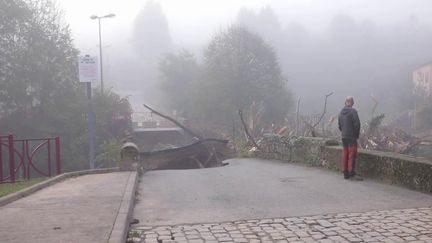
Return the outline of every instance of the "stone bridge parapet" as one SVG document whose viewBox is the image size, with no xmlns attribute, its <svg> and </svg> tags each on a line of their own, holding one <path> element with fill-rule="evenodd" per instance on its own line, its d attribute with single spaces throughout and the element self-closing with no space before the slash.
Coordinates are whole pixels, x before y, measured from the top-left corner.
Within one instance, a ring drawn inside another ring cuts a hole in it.
<svg viewBox="0 0 432 243">
<path fill-rule="evenodd" d="M 394 184 L 429 193 L 432 193 L 432 162 L 426 159 L 394 153 L 360 149 L 357 158 L 357 173 L 364 177 L 389 183 Z M 337 145 L 337 141 L 322 138 L 286 136 L 268 135 L 259 142 L 263 150 L 256 153 L 256 157 L 267 159 L 273 159 L 291 162 L 303 163 L 310 166 L 317 166 L 339 171 L 341 170 L 341 163 L 340 163 L 342 148 Z"/>
</svg>

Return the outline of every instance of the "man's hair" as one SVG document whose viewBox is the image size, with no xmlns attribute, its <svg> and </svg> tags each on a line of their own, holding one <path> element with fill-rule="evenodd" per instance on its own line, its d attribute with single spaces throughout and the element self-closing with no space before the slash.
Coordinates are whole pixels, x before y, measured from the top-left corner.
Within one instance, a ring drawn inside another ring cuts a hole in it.
<svg viewBox="0 0 432 243">
<path fill-rule="evenodd" d="M 346 106 L 350 106 L 350 107 L 354 105 L 354 100 L 352 96 L 347 96 L 345 100 L 345 104 Z"/>
</svg>

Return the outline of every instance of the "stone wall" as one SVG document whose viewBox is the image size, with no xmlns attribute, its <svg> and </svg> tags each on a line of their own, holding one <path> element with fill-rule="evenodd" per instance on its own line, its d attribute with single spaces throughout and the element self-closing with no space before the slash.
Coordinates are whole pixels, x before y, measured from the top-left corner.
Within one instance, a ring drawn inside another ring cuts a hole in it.
<svg viewBox="0 0 432 243">
<path fill-rule="evenodd" d="M 358 174 L 366 178 L 369 178 L 403 186 L 420 191 L 432 193 L 432 161 L 400 154 L 367 150 L 359 150 L 356 166 Z M 321 138 L 293 137 L 272 136 L 268 136 L 260 141 L 260 145 L 264 150 L 258 153 L 257 157 L 268 159 L 275 159 L 284 161 L 304 163 L 313 166 L 318 166 L 333 170 L 340 171 L 341 163 L 340 163 L 342 148 L 339 146 L 334 146 L 335 141 L 328 140 Z"/>
<path fill-rule="evenodd" d="M 421 191 L 431 193 L 432 191 L 432 162 L 428 160 L 395 153 L 383 152 L 368 150 L 359 150 L 356 167 L 357 173 L 364 177 L 402 186 Z M 327 146 L 322 148 L 321 166 L 326 168 L 340 170 L 340 162 L 342 147 Z"/>
<path fill-rule="evenodd" d="M 319 166 L 320 164 L 322 153 L 322 147 L 328 145 L 332 145 L 337 144 L 337 142 L 323 138 L 305 137 L 300 137 L 294 136 L 290 137 L 284 136 L 271 135 L 265 137 L 259 141 L 260 147 L 264 150 L 256 153 L 257 157 L 268 159 L 273 159 L 285 161 L 305 163 L 311 165 L 315 166 Z"/>
</svg>

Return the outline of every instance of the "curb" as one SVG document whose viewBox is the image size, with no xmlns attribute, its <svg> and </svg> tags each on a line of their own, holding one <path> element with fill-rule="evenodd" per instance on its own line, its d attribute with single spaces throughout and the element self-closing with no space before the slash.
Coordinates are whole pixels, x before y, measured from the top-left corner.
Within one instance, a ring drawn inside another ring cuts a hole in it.
<svg viewBox="0 0 432 243">
<path fill-rule="evenodd" d="M 122 243 L 126 242 L 127 236 L 129 229 L 129 223 L 133 212 L 135 199 L 135 193 L 138 180 L 138 174 L 136 171 L 132 171 L 129 176 L 128 180 L 119 210 L 110 235 L 108 241 L 110 243 Z"/>
<path fill-rule="evenodd" d="M 114 168 L 87 170 L 72 172 L 64 173 L 42 182 L 38 183 L 34 185 L 24 189 L 0 198 L 0 207 L 27 196 L 37 191 L 59 182 L 64 180 L 68 178 L 85 175 L 92 174 L 97 174 L 114 172 L 119 171 L 119 167 L 114 167 Z"/>
</svg>

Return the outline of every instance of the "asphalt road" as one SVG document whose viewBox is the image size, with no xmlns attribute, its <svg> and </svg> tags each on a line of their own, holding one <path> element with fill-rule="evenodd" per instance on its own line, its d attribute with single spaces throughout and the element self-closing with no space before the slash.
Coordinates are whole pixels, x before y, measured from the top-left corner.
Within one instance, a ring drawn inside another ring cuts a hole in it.
<svg viewBox="0 0 432 243">
<path fill-rule="evenodd" d="M 134 218 L 139 219 L 141 225 L 171 225 L 189 223 L 199 223 L 222 222 L 240 220 L 312 215 L 329 213 L 358 212 L 424 207 L 432 205 L 432 195 L 422 193 L 399 187 L 367 180 L 363 181 L 351 181 L 343 179 L 342 174 L 318 168 L 306 167 L 301 165 L 253 159 L 235 159 L 226 161 L 230 164 L 223 167 L 207 169 L 150 171 L 145 173 L 140 179 L 138 199 L 134 211 Z"/>
</svg>

